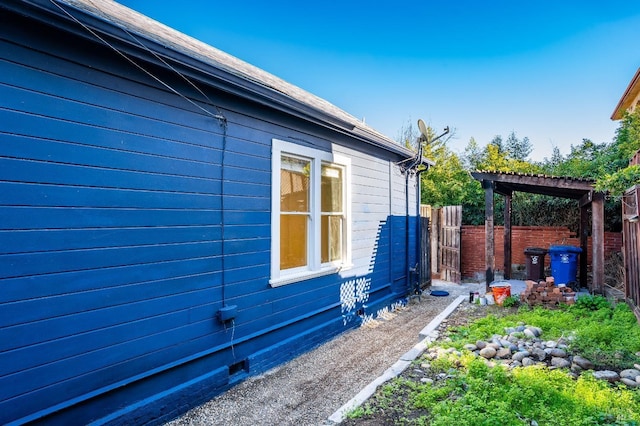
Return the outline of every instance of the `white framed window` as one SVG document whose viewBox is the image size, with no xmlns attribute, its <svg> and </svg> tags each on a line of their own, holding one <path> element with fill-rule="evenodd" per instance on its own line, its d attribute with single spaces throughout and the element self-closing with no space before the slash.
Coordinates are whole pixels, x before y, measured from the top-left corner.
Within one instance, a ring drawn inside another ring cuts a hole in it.
<svg viewBox="0 0 640 426">
<path fill-rule="evenodd" d="M 277 286 L 336 272 L 351 266 L 350 239 L 350 159 L 339 155 L 274 139 L 272 151 L 272 185 L 271 286 Z"/>
</svg>

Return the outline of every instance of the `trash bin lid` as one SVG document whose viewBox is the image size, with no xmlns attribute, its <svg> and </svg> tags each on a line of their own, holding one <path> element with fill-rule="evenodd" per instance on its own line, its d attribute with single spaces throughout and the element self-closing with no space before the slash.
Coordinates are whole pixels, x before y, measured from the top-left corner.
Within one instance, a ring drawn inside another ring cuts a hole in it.
<svg viewBox="0 0 640 426">
<path fill-rule="evenodd" d="M 489 287 L 511 287 L 511 284 L 507 281 L 500 280 L 490 283 Z"/>
<path fill-rule="evenodd" d="M 524 250 L 524 254 L 527 255 L 545 255 L 547 252 L 547 250 L 543 248 L 537 247 L 528 247 Z"/>
<path fill-rule="evenodd" d="M 560 253 L 581 253 L 582 249 L 579 247 L 572 246 L 566 245 L 555 245 L 549 247 L 549 252 Z"/>
</svg>

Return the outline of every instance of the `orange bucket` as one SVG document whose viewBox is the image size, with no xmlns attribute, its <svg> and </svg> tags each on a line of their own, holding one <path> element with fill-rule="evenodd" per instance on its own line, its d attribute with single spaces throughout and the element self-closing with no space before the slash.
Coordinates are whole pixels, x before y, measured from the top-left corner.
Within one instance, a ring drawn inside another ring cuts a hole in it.
<svg viewBox="0 0 640 426">
<path fill-rule="evenodd" d="M 502 283 L 496 284 L 490 286 L 492 290 L 496 304 L 502 306 L 505 299 L 511 296 L 511 288 L 509 283 Z"/>
</svg>

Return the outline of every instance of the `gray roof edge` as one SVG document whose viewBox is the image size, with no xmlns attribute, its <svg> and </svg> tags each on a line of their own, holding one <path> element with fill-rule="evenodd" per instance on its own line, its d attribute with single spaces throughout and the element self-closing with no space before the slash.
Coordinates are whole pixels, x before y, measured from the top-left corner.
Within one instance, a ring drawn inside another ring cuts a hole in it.
<svg viewBox="0 0 640 426">
<path fill-rule="evenodd" d="M 128 32 L 152 42 L 156 45 L 189 57 L 204 65 L 201 71 L 206 73 L 206 67 L 211 66 L 253 85 L 261 86 L 271 92 L 270 100 L 277 102 L 276 98 L 281 97 L 298 104 L 308 113 L 316 113 L 315 119 L 342 127 L 342 132 L 349 134 L 357 139 L 404 157 L 411 157 L 414 153 L 398 144 L 388 137 L 377 131 L 333 104 L 278 77 L 207 44 L 180 32 L 112 0 L 53 0 L 58 5 L 66 9 L 66 6 L 98 19 L 113 27 Z M 61 11 L 48 0 L 28 0 L 27 2 L 40 8 L 57 13 Z M 165 56 L 167 51 L 155 53 Z"/>
</svg>

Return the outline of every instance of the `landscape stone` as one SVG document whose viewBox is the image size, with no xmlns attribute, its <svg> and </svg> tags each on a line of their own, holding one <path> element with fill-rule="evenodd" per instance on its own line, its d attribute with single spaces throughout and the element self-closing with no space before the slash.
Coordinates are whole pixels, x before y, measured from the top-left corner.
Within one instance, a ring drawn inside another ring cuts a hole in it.
<svg viewBox="0 0 640 426">
<path fill-rule="evenodd" d="M 557 342 L 555 341 L 548 341 L 544 343 L 547 348 L 556 348 L 557 346 Z"/>
<path fill-rule="evenodd" d="M 597 379 L 602 380 L 606 380 L 612 383 L 620 380 L 620 377 L 617 372 L 609 370 L 604 370 L 600 371 L 595 371 L 593 372 L 593 376 Z"/>
<path fill-rule="evenodd" d="M 497 353 L 497 351 L 494 347 L 488 346 L 480 350 L 480 355 L 485 358 L 488 359 L 494 358 Z"/>
<path fill-rule="evenodd" d="M 620 377 L 622 378 L 626 378 L 635 381 L 638 376 L 640 376 L 640 371 L 639 371 L 635 369 L 627 369 L 620 372 Z"/>
<path fill-rule="evenodd" d="M 573 363 L 577 364 L 580 367 L 585 370 L 590 370 L 594 368 L 594 364 L 590 361 L 587 359 L 577 355 L 573 357 Z"/>
<path fill-rule="evenodd" d="M 567 358 L 567 354 L 564 350 L 556 348 L 554 348 L 548 353 L 553 357 Z"/>
<path fill-rule="evenodd" d="M 528 328 L 524 330 L 524 331 L 525 336 L 532 339 L 536 337 L 535 333 L 531 330 Z"/>
<path fill-rule="evenodd" d="M 472 351 L 472 352 L 478 349 L 477 345 L 473 344 L 465 344 L 463 348 L 467 350 Z"/>
<path fill-rule="evenodd" d="M 487 343 L 485 341 L 479 340 L 476 342 L 476 346 L 478 349 L 482 349 L 486 347 L 487 345 Z"/>
<path fill-rule="evenodd" d="M 576 373 L 580 373 L 581 372 L 585 370 L 577 364 L 573 363 L 571 365 L 571 371 Z"/>
<path fill-rule="evenodd" d="M 640 383 L 636 382 L 638 381 L 627 379 L 629 378 L 621 378 L 621 382 L 623 383 L 629 387 L 635 388 L 639 386 L 640 386 Z"/>
<path fill-rule="evenodd" d="M 524 367 L 532 366 L 536 364 L 536 363 L 533 359 L 529 357 L 524 357 L 521 362 Z"/>
<path fill-rule="evenodd" d="M 558 368 L 568 368 L 572 365 L 571 364 L 568 360 L 562 357 L 553 357 L 551 360 L 551 365 Z"/>
<path fill-rule="evenodd" d="M 496 357 L 502 359 L 510 358 L 511 356 L 511 350 L 507 348 L 502 348 L 498 350 L 496 354 Z"/>
<path fill-rule="evenodd" d="M 542 335 L 542 329 L 538 327 L 536 327 L 530 326 L 529 329 L 533 331 L 536 337 L 538 337 Z"/>
<path fill-rule="evenodd" d="M 547 353 L 543 350 L 539 348 L 534 348 L 531 352 L 532 355 L 538 359 L 538 361 L 544 361 L 547 357 Z"/>
<path fill-rule="evenodd" d="M 524 358 L 530 356 L 530 353 L 527 351 L 519 351 L 521 352 L 517 352 L 512 355 L 512 359 L 515 361 L 521 362 Z"/>
<path fill-rule="evenodd" d="M 421 378 L 420 381 L 425 384 L 432 384 L 434 383 L 433 379 L 429 378 Z"/>
</svg>

